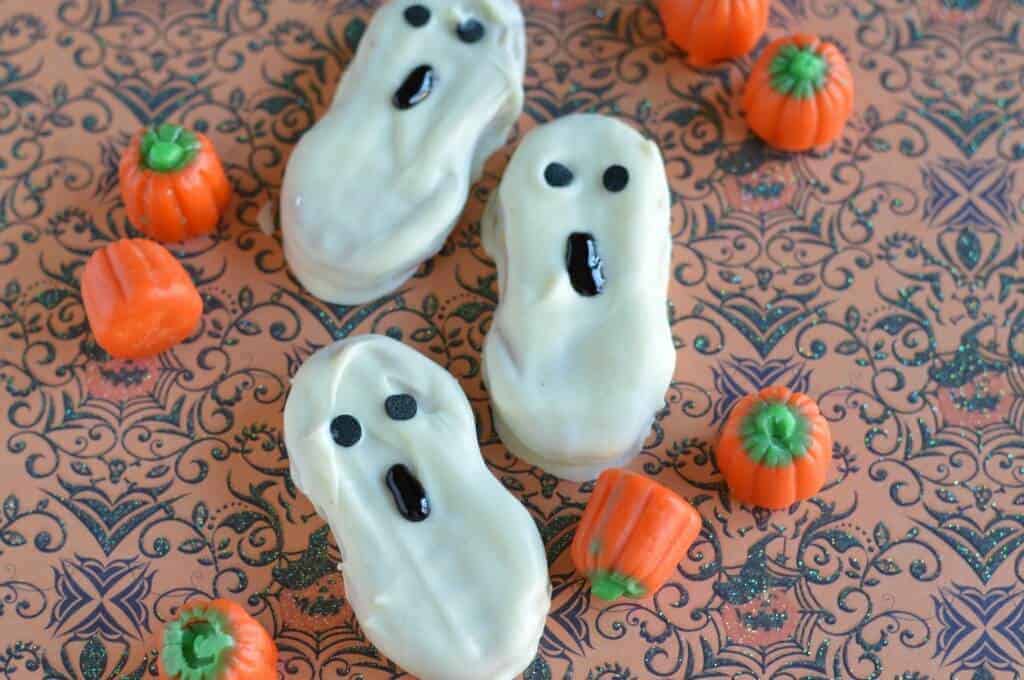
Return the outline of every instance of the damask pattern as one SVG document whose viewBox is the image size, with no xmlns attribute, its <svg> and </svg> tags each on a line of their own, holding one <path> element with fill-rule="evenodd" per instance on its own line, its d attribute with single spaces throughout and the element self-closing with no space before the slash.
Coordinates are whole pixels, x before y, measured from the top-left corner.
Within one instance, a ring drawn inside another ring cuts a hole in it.
<svg viewBox="0 0 1024 680">
<path fill-rule="evenodd" d="M 52 3 L 8 2 L 0 8 L 0 653 L 0 679 L 155 678 L 159 629 L 189 598 L 222 596 L 242 601 L 274 634 L 289 678 L 398 678 L 404 675 L 365 640 L 347 604 L 330 533 L 289 477 L 280 419 L 289 379 L 306 356 L 334 339 L 371 331 L 399 337 L 458 376 L 476 411 L 481 442 L 491 470 L 534 514 L 547 548 L 554 588 L 551 616 L 526 680 L 689 678 L 867 679 L 1012 678 L 1024 662 L 1024 244 L 1024 4 L 1015 0 L 779 0 L 773 8 L 769 37 L 799 30 L 819 33 L 839 45 L 852 64 L 858 93 L 854 117 L 833 149 L 795 156 L 770 151 L 748 135 L 736 102 L 753 57 L 694 72 L 667 42 L 650 3 L 620 0 L 525 1 L 529 38 L 526 109 L 511 143 L 490 162 L 445 250 L 395 294 L 359 308 L 324 304 L 303 291 L 285 268 L 278 236 L 259 231 L 261 209 L 274 202 L 291 146 L 324 110 L 375 6 L 362 0 L 61 0 Z M 480 372 L 480 351 L 497 299 L 495 268 L 481 249 L 478 218 L 517 139 L 538 123 L 579 110 L 621 116 L 660 143 L 673 193 L 673 264 L 669 311 L 678 355 L 677 373 L 639 460 L 632 465 L 690 498 L 704 518 L 703 531 L 673 580 L 650 599 L 609 604 L 592 601 L 566 552 L 592 485 L 562 482 L 508 455 L 495 435 Z M 173 248 L 203 293 L 202 326 L 182 345 L 152 360 L 125 362 L 108 357 L 89 334 L 77 281 L 87 255 L 110 240 L 134 234 L 116 191 L 116 161 L 136 128 L 167 120 L 207 132 L 221 152 L 237 196 L 223 231 Z M 733 503 L 715 466 L 713 441 L 729 410 L 742 394 L 776 382 L 816 395 L 835 430 L 834 472 L 820 496 L 774 514 Z"/>
</svg>

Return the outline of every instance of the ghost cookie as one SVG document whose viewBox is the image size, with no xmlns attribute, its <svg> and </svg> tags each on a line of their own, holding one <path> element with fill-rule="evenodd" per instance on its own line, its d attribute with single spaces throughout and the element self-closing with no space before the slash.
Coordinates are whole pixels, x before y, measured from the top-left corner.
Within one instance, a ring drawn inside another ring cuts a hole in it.
<svg viewBox="0 0 1024 680">
<path fill-rule="evenodd" d="M 658 147 L 624 124 L 599 115 L 570 115 L 529 132 L 514 154 L 481 223 L 484 247 L 497 263 L 501 299 L 483 349 L 484 377 L 490 393 L 497 432 L 511 452 L 555 475 L 574 480 L 593 479 L 602 469 L 626 463 L 641 447 L 674 373 L 675 353 L 665 307 L 670 263 L 670 198 L 662 159 Z"/>
<path fill-rule="evenodd" d="M 500 680 L 513 678 L 534 659 L 551 600 L 544 547 L 532 516 L 489 472 L 478 449 L 473 411 L 453 376 L 414 350 L 385 336 L 367 335 L 338 342 L 314 353 L 295 375 L 284 412 L 284 434 L 294 481 L 330 525 L 340 549 L 346 594 L 367 638 L 383 653 L 422 680 Z"/>
<path fill-rule="evenodd" d="M 425 260 L 437 253 L 462 212 L 471 181 L 479 175 L 487 158 L 503 144 L 522 108 L 525 59 L 525 34 L 522 14 L 515 0 L 392 0 L 377 10 L 323 118 L 303 136 L 288 161 L 281 197 L 281 219 L 285 256 L 294 275 L 310 292 L 332 303 L 355 304 L 370 301 L 399 287 Z"/>
</svg>

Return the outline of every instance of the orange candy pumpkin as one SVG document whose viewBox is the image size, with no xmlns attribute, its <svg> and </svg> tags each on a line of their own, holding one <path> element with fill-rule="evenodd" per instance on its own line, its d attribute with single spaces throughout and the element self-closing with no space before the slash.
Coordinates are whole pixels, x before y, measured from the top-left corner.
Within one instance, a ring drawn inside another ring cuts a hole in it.
<svg viewBox="0 0 1024 680">
<path fill-rule="evenodd" d="M 277 680 L 278 651 L 267 631 L 239 605 L 227 600 L 218 599 L 214 601 L 193 603 L 183 609 L 178 618 L 167 625 L 164 630 L 159 665 L 161 680 Z"/>
<path fill-rule="evenodd" d="M 771 509 L 783 509 L 817 494 L 825 483 L 831 463 L 832 439 L 829 426 L 815 401 L 806 395 L 781 386 L 773 386 L 744 397 L 735 406 L 725 424 L 716 449 L 717 464 L 727 483 L 731 495 L 741 502 Z"/>
<path fill-rule="evenodd" d="M 188 273 L 167 249 L 155 242 L 143 239 L 121 239 L 94 252 L 86 263 L 81 280 L 81 290 L 87 318 L 97 342 L 111 355 L 120 358 L 140 358 L 157 354 L 185 339 L 196 327 L 202 313 L 203 302 Z"/>
<path fill-rule="evenodd" d="M 803 151 L 829 144 L 838 138 L 853 109 L 854 83 L 846 60 L 835 46 L 808 35 L 795 35 L 776 40 L 767 47 L 752 69 L 743 94 L 743 104 L 748 124 L 752 131 L 771 146 L 786 151 Z"/>
<path fill-rule="evenodd" d="M 699 533 L 702 523 L 700 516 L 692 506 L 677 494 L 647 477 L 620 469 L 608 469 L 601 473 L 575 534 L 571 549 L 571 556 L 576 569 L 590 580 L 593 595 L 605 600 L 612 600 L 621 596 L 640 597 L 656 592 L 674 571 Z"/>
<path fill-rule="evenodd" d="M 657 0 L 657 7 L 669 39 L 687 54 L 688 61 L 695 67 L 707 66 L 717 61 L 738 57 L 750 51 L 761 37 L 766 29 L 770 7 L 770 0 Z"/>
<path fill-rule="evenodd" d="M 137 229 L 153 239 L 164 242 L 176 242 L 213 232 L 231 200 L 231 188 L 218 156 L 210 141 L 202 134 L 190 131 L 176 125 L 166 124 L 139 132 L 121 158 L 119 170 L 120 189 L 128 217 Z"/>
</svg>

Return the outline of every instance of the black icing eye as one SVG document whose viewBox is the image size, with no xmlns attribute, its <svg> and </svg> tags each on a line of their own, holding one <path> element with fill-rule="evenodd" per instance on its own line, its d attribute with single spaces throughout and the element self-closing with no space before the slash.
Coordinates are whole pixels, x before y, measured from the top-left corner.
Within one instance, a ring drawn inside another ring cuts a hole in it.
<svg viewBox="0 0 1024 680">
<path fill-rule="evenodd" d="M 407 23 L 414 28 L 418 28 L 423 26 L 429 22 L 431 14 L 429 9 L 421 4 L 412 5 L 405 9 L 403 15 Z"/>
<path fill-rule="evenodd" d="M 485 31 L 484 25 L 476 19 L 471 18 L 464 21 L 458 25 L 456 31 L 459 38 L 462 42 L 469 43 L 475 43 L 479 41 L 484 37 Z"/>
<path fill-rule="evenodd" d="M 346 414 L 335 417 L 330 424 L 330 430 L 333 440 L 339 445 L 343 447 L 350 447 L 356 444 L 361 439 L 362 433 L 362 429 L 358 420 L 350 415 Z"/>
<path fill-rule="evenodd" d="M 605 171 L 602 179 L 604 187 L 611 192 L 617 192 L 621 191 L 627 186 L 629 179 L 629 174 L 627 169 L 620 165 L 611 165 Z"/>
<path fill-rule="evenodd" d="M 387 397 L 384 404 L 386 413 L 392 420 L 401 421 L 412 419 L 417 413 L 417 403 L 414 397 L 408 394 L 398 394 Z"/>
<path fill-rule="evenodd" d="M 573 179 L 573 174 L 564 164 L 553 162 L 547 165 L 544 171 L 544 178 L 547 184 L 553 187 L 563 187 L 569 185 Z"/>
</svg>

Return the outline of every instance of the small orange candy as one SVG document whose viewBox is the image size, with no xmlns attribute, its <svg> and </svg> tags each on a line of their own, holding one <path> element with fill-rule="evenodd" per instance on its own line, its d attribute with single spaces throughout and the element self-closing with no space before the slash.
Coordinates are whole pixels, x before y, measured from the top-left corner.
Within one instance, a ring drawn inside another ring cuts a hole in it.
<svg viewBox="0 0 1024 680">
<path fill-rule="evenodd" d="M 279 652 L 268 631 L 239 604 L 223 599 L 191 602 L 181 610 L 177 619 L 168 623 L 164 630 L 158 666 L 161 680 L 277 680 Z"/>
<path fill-rule="evenodd" d="M 590 581 L 593 594 L 600 599 L 613 600 L 621 596 L 642 597 L 655 593 L 673 573 L 700 532 L 702 519 L 695 509 L 675 492 L 647 477 L 621 469 L 611 468 L 601 473 L 575 533 L 570 554 L 576 569 Z"/>
<path fill-rule="evenodd" d="M 120 161 L 119 176 L 121 192 L 128 218 L 137 229 L 151 238 L 163 242 L 176 242 L 210 233 L 215 230 L 231 199 L 231 187 L 213 145 L 204 135 L 169 123 L 139 132 L 131 142 Z"/>
<path fill-rule="evenodd" d="M 773 386 L 743 397 L 733 409 L 725 424 L 715 451 L 717 464 L 727 483 L 731 495 L 741 502 L 771 509 L 783 509 L 817 494 L 825 484 L 831 463 L 832 439 L 829 426 L 815 401 L 802 393 L 794 392 L 783 386 Z"/>
<path fill-rule="evenodd" d="M 783 151 L 798 152 L 828 145 L 840 137 L 844 127 L 853 110 L 854 94 L 853 79 L 845 58 L 835 46 L 808 35 L 795 35 L 776 40 L 767 47 L 753 67 L 743 94 L 743 106 L 750 129 L 768 144 Z"/>
<path fill-rule="evenodd" d="M 693 66 L 704 67 L 718 61 L 744 55 L 754 47 L 765 31 L 769 16 L 770 0 L 657 0 L 657 7 L 669 39 L 687 54 L 687 59 Z"/>
<path fill-rule="evenodd" d="M 167 249 L 155 242 L 143 239 L 121 239 L 94 252 L 86 263 L 81 280 L 81 290 L 87 318 L 98 344 L 112 356 L 120 358 L 140 358 L 154 355 L 166 350 L 185 339 L 196 327 L 202 314 L 203 302 L 188 273 Z"/>
</svg>

